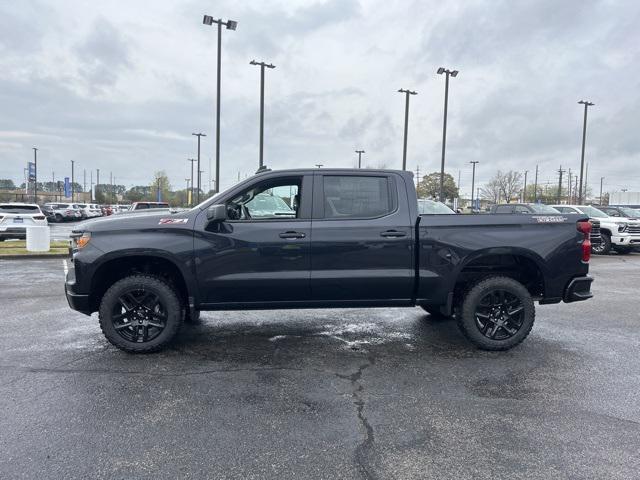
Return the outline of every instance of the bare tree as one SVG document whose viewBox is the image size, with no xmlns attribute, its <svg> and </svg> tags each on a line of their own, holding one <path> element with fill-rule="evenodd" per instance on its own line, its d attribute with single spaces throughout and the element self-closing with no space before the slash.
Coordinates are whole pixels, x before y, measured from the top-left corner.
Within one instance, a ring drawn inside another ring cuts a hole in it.
<svg viewBox="0 0 640 480">
<path fill-rule="evenodd" d="M 482 198 L 489 201 L 497 204 L 500 197 L 500 186 L 495 178 L 485 184 L 485 186 L 481 189 L 480 194 Z"/>
<path fill-rule="evenodd" d="M 516 171 L 511 170 L 505 173 L 498 171 L 495 178 L 498 184 L 500 192 L 506 203 L 510 203 L 512 199 L 522 188 L 521 178 L 522 180 L 522 174 Z"/>
</svg>

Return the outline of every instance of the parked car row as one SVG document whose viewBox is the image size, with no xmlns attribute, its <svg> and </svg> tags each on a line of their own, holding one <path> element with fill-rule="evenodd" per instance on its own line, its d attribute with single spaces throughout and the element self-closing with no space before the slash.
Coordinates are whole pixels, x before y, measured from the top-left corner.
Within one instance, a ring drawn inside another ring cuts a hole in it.
<svg viewBox="0 0 640 480">
<path fill-rule="evenodd" d="M 621 206 L 575 205 L 550 205 L 525 203 L 495 204 L 490 209 L 491 214 L 531 214 L 544 215 L 573 214 L 577 213 L 589 216 L 592 225 L 591 236 L 592 251 L 596 254 L 609 254 L 612 250 L 622 255 L 640 249 L 640 211 L 631 207 Z"/>
</svg>

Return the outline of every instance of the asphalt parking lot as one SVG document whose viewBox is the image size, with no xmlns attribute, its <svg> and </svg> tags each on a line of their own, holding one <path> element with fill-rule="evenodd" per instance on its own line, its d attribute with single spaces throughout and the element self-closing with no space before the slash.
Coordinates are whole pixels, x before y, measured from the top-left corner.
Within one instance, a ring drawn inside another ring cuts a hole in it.
<svg viewBox="0 0 640 480">
<path fill-rule="evenodd" d="M 476 350 L 461 337 L 452 321 L 434 320 L 419 309 L 267 311 L 204 313 L 201 325 L 185 327 L 172 349 L 158 354 L 132 357 L 105 342 L 95 318 L 70 311 L 63 296 L 63 260 L 0 261 L 0 478 L 303 478 L 528 479 L 637 478 L 640 471 L 640 311 L 638 304 L 640 253 L 627 256 L 596 257 L 591 261 L 596 299 L 581 304 L 541 306 L 530 338 L 510 352 L 492 353 Z"/>
</svg>

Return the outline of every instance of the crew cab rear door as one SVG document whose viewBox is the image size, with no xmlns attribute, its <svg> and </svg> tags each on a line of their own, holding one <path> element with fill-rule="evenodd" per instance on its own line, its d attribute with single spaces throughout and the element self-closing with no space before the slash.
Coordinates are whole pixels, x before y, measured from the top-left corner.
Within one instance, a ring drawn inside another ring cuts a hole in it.
<svg viewBox="0 0 640 480">
<path fill-rule="evenodd" d="M 413 254 L 414 236 L 404 181 L 401 176 L 391 172 L 368 172 L 363 170 L 356 172 L 316 172 L 314 183 L 313 218 L 311 248 L 311 293 L 313 301 L 323 301 L 351 303 L 388 303 L 390 299 L 405 302 L 412 297 L 414 281 L 414 258 Z"/>
</svg>

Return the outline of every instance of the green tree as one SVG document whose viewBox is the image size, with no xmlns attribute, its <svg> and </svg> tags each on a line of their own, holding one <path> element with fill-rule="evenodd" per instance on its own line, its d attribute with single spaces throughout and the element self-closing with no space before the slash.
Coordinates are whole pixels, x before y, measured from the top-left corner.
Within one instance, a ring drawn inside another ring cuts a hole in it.
<svg viewBox="0 0 640 480">
<path fill-rule="evenodd" d="M 424 176 L 418 183 L 417 187 L 418 198 L 439 198 L 440 184 L 440 172 L 434 172 Z M 444 198 L 451 200 L 458 197 L 459 193 L 456 184 L 452 175 L 445 173 L 444 178 L 443 191 L 444 189 Z"/>
<path fill-rule="evenodd" d="M 9 179 L 0 179 L 0 189 L 3 190 L 15 190 L 16 188 L 15 184 L 14 184 L 13 180 Z"/>
</svg>

